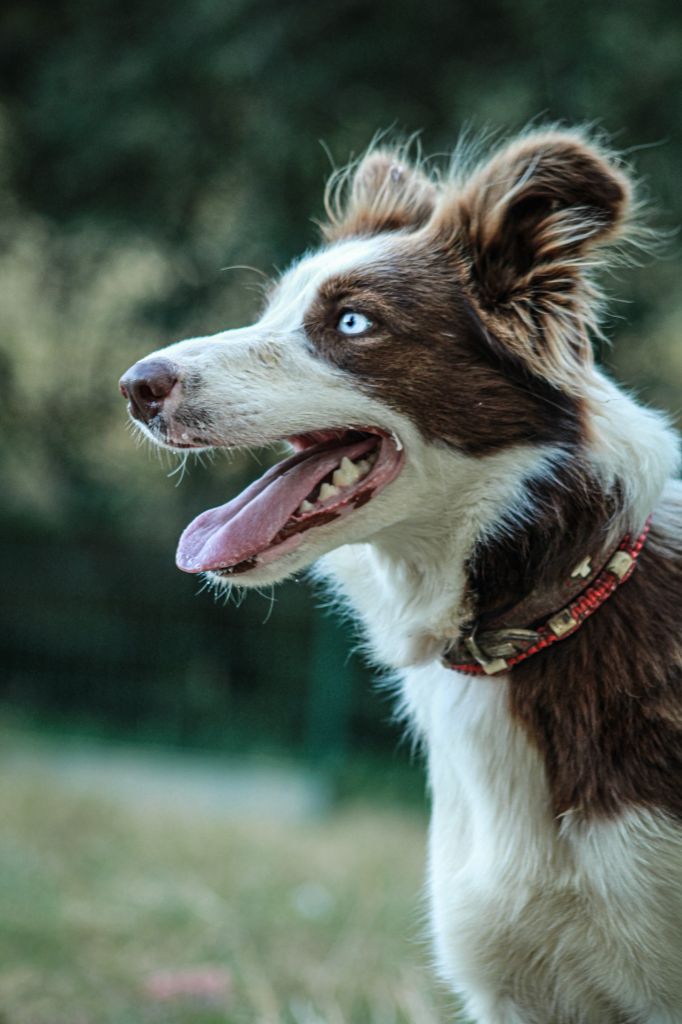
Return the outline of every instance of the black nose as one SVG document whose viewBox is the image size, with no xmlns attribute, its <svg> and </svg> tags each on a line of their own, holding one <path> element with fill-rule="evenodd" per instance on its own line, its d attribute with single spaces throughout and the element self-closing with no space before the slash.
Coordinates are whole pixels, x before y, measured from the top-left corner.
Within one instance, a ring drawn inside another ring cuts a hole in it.
<svg viewBox="0 0 682 1024">
<path fill-rule="evenodd" d="M 178 379 L 178 369 L 175 364 L 168 360 L 159 358 L 143 360 L 133 365 L 118 382 L 121 392 L 130 403 L 130 411 L 133 417 L 147 423 L 161 411 L 164 402 L 171 392 Z"/>
</svg>

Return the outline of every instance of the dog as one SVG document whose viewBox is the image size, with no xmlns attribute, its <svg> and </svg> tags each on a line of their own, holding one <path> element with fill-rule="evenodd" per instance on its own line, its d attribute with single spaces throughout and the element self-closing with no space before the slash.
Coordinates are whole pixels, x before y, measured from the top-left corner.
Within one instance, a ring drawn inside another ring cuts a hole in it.
<svg viewBox="0 0 682 1024">
<path fill-rule="evenodd" d="M 594 365 L 591 340 L 600 330 L 603 302 L 595 275 L 638 231 L 633 181 L 624 164 L 588 132 L 550 127 L 524 133 L 439 175 L 402 147 L 377 147 L 330 181 L 321 247 L 301 257 L 274 285 L 255 325 L 168 345 L 134 364 L 119 384 L 134 419 L 154 442 L 175 451 L 288 442 L 291 453 L 229 503 L 199 514 L 180 538 L 176 564 L 187 573 L 207 573 L 217 586 L 262 587 L 311 566 L 358 615 L 374 658 L 397 676 L 401 709 L 426 752 L 432 807 L 428 875 L 433 941 L 438 968 L 477 1024 L 681 1024 L 682 1001 L 682 488 L 673 480 L 679 465 L 678 442 L 665 417 L 638 404 Z"/>
</svg>

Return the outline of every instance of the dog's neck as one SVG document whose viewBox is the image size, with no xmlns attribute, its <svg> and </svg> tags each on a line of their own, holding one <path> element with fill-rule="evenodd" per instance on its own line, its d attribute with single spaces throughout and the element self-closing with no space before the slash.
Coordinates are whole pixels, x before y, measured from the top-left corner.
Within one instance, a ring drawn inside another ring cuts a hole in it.
<svg viewBox="0 0 682 1024">
<path fill-rule="evenodd" d="M 533 593 L 541 603 L 585 556 L 606 554 L 628 531 L 639 531 L 657 502 L 666 480 L 675 472 L 678 460 L 677 439 L 660 415 L 641 408 L 596 372 L 588 398 L 588 436 L 579 451 L 523 449 L 475 460 L 452 459 L 452 478 L 439 466 L 437 486 L 431 487 L 429 507 L 422 519 L 412 519 L 380 533 L 369 544 L 351 545 L 334 552 L 324 561 L 340 582 L 348 599 L 365 623 L 372 651 L 379 662 L 394 669 L 434 661 L 460 636 L 463 627 L 478 615 L 518 602 Z"/>
</svg>

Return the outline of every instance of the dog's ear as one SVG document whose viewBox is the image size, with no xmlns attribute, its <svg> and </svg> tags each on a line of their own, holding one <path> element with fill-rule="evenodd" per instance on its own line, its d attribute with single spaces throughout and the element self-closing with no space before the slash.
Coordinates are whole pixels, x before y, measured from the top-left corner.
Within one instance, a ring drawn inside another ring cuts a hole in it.
<svg viewBox="0 0 682 1024">
<path fill-rule="evenodd" d="M 448 212 L 445 203 L 440 227 L 453 231 L 465 261 L 472 294 L 482 320 L 494 338 L 535 373 L 562 387 L 575 385 L 575 375 L 591 357 L 590 332 L 598 328 L 599 293 L 590 280 L 590 268 L 599 262 L 591 250 L 617 238 L 627 218 L 631 192 L 629 179 L 606 153 L 576 132 L 548 131 L 528 134 L 502 148 L 464 182 Z"/>
<path fill-rule="evenodd" d="M 328 220 L 320 226 L 325 240 L 335 241 L 343 238 L 374 235 L 383 232 L 417 228 L 426 223 L 434 210 L 437 192 L 436 186 L 422 170 L 409 164 L 404 151 L 378 149 L 369 152 L 356 166 L 341 171 L 330 179 L 325 195 L 325 208 Z"/>
</svg>

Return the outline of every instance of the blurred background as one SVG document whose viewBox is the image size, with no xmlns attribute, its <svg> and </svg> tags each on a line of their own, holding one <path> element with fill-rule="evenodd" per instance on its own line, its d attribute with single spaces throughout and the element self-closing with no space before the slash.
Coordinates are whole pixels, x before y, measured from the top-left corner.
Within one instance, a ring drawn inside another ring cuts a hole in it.
<svg viewBox="0 0 682 1024">
<path fill-rule="evenodd" d="M 670 232 L 682 221 L 682 9 L 675 0 L 576 0 L 568 5 L 502 0 L 437 2 L 270 0 L 5 0 L 0 17 L 0 563 L 2 570 L 0 641 L 0 1023 L 7 1024 L 182 1022 L 432 1022 L 453 1018 L 454 1006 L 431 978 L 419 899 L 426 817 L 423 772 L 390 719 L 390 701 L 353 648 L 352 632 L 319 608 L 305 580 L 223 605 L 174 568 L 176 537 L 196 512 L 225 500 L 262 470 L 253 455 L 185 466 L 135 443 L 117 387 L 118 377 L 136 358 L 175 339 L 245 324 L 258 314 L 262 278 L 243 264 L 270 276 L 316 241 L 324 181 L 332 167 L 361 152 L 378 129 L 420 133 L 425 153 L 448 154 L 462 128 L 514 131 L 534 119 L 601 125 L 645 181 L 654 225 Z M 599 356 L 615 376 L 677 420 L 682 372 L 681 248 L 673 236 L 664 257 L 612 277 L 611 340 Z"/>
</svg>

